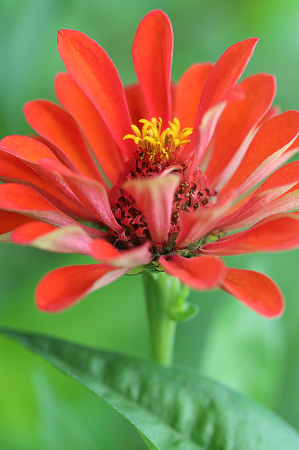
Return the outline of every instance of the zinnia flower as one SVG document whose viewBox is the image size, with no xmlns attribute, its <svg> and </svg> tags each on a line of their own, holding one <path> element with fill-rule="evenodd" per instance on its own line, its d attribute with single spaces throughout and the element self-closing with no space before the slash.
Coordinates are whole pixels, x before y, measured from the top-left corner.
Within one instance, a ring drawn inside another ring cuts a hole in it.
<svg viewBox="0 0 299 450">
<path fill-rule="evenodd" d="M 58 268 L 44 277 L 37 288 L 36 298 L 39 309 L 50 311 L 62 310 L 89 293 L 117 279 L 127 273 L 139 273 L 146 267 L 158 271 L 165 271 L 197 291 L 218 287 L 230 293 L 262 315 L 277 316 L 283 310 L 283 297 L 278 287 L 266 276 L 256 272 L 225 267 L 222 256 L 289 249 L 299 245 L 299 222 L 294 210 L 298 207 L 299 191 L 299 161 L 283 165 L 296 151 L 296 138 L 299 132 L 299 113 L 291 110 L 278 115 L 278 109 L 271 106 L 275 93 L 274 76 L 263 74 L 252 75 L 236 85 L 258 41 L 253 37 L 230 47 L 215 64 L 195 64 L 186 70 L 177 84 L 171 82 L 171 70 L 173 37 L 169 18 L 158 9 L 149 13 L 140 23 L 133 43 L 133 60 L 138 82 L 124 89 L 116 69 L 109 57 L 97 43 L 78 31 L 62 29 L 58 36 L 58 48 L 68 73 L 58 73 L 55 82 L 56 95 L 62 107 L 44 99 L 25 104 L 24 115 L 38 136 L 7 136 L 1 142 L 1 165 L 0 208 L 2 241 L 37 247 L 48 251 L 91 255 L 98 263 Z"/>
</svg>

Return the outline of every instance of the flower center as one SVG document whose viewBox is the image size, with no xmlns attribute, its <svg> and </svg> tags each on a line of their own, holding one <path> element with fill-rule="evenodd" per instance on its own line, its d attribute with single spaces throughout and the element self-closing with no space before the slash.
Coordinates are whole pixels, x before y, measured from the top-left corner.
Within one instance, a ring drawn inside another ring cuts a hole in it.
<svg viewBox="0 0 299 450">
<path fill-rule="evenodd" d="M 143 124 L 141 131 L 136 125 L 131 125 L 132 130 L 134 131 L 135 135 L 131 134 L 126 135 L 123 139 L 133 139 L 135 143 L 142 151 L 139 156 L 141 160 L 147 155 L 149 161 L 157 161 L 165 158 L 169 161 L 171 153 L 181 146 L 190 142 L 191 141 L 186 138 L 193 133 L 193 128 L 189 127 L 185 128 L 180 132 L 180 123 L 178 119 L 174 118 L 173 123 L 169 122 L 170 127 L 167 128 L 161 133 L 162 123 L 162 118 L 152 118 L 151 120 L 141 119 L 139 122 Z"/>
<path fill-rule="evenodd" d="M 186 164 L 181 160 L 179 148 L 189 142 L 187 138 L 192 132 L 192 128 L 184 128 L 181 132 L 179 120 L 175 118 L 168 128 L 161 132 L 162 119 L 153 118 L 149 121 L 144 119 L 139 120 L 143 125 L 141 130 L 135 125 L 131 125 L 135 135 L 126 135 L 123 139 L 133 139 L 136 145 L 136 153 L 125 163 L 125 167 L 115 186 L 110 190 L 109 199 L 111 208 L 117 221 L 125 230 L 127 240 L 120 240 L 118 235 L 110 229 L 110 233 L 115 239 L 114 245 L 121 249 L 139 245 L 148 240 L 152 239 L 144 216 L 135 200 L 121 187 L 126 180 L 150 178 L 161 175 L 169 169 L 183 175 L 187 168 Z M 159 248 L 154 245 L 152 249 L 153 255 L 171 251 L 174 247 L 180 228 L 182 212 L 193 212 L 208 206 L 215 201 L 216 192 L 210 187 L 207 179 L 200 169 L 196 169 L 189 179 L 179 185 L 175 193 L 172 206 L 170 227 L 168 240 L 165 248 Z"/>
</svg>

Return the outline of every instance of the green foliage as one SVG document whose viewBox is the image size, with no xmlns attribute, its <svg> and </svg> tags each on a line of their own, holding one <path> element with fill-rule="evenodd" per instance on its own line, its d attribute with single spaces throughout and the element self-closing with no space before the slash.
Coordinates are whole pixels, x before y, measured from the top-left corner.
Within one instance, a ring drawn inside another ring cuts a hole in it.
<svg viewBox="0 0 299 450">
<path fill-rule="evenodd" d="M 228 450 L 234 448 L 241 450 L 296 450 L 299 446 L 299 435 L 278 417 L 242 396 L 209 379 L 196 371 L 179 367 L 167 368 L 145 361 L 109 352 L 88 348 L 47 337 L 2 329 L 3 333 L 13 338 L 32 350 L 41 355 L 55 366 L 81 383 L 112 406 L 129 420 L 145 437 L 150 449 L 169 450 Z"/>
</svg>

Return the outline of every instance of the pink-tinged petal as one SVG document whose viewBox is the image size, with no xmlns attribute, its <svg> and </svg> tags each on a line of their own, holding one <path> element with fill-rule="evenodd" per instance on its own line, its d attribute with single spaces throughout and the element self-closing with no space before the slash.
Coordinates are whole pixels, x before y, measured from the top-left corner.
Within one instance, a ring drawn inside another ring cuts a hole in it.
<svg viewBox="0 0 299 450">
<path fill-rule="evenodd" d="M 200 165 L 205 155 L 211 138 L 218 120 L 226 105 L 226 102 L 222 102 L 217 104 L 207 111 L 202 120 L 201 124 L 199 128 L 199 132 L 192 134 L 195 136 L 192 141 L 183 148 L 181 155 L 182 161 L 190 159 L 190 154 L 193 153 L 192 162 L 189 167 L 183 179 L 184 182 L 189 178 Z"/>
<path fill-rule="evenodd" d="M 34 190 L 26 186 L 10 183 L 12 184 L 6 184 L 0 185 L 0 209 L 13 212 L 19 213 L 37 220 L 59 227 L 70 225 L 79 225 L 76 221 L 62 212 Z M 103 237 L 104 233 L 98 230 L 80 225 L 91 236 L 96 237 Z"/>
<path fill-rule="evenodd" d="M 181 124 L 181 128 L 190 127 L 194 124 L 203 88 L 207 78 L 213 66 L 213 63 L 204 63 L 206 64 L 195 63 L 184 72 L 177 85 L 175 93 L 175 115 L 179 120 Z"/>
<path fill-rule="evenodd" d="M 181 217 L 180 230 L 176 242 L 176 246 L 181 247 L 185 246 L 197 241 L 202 237 L 209 233 L 215 226 L 231 205 L 235 198 L 232 197 L 226 200 L 205 208 L 200 211 L 192 213 L 188 212 L 182 212 Z"/>
<path fill-rule="evenodd" d="M 273 217 L 263 220 L 247 230 L 231 235 L 225 237 L 215 242 L 204 245 L 201 250 L 205 255 L 226 256 L 251 253 L 263 251 L 269 252 L 297 248 L 299 245 L 299 221 L 295 218 L 288 216 Z"/>
<path fill-rule="evenodd" d="M 153 242 L 162 245 L 166 243 L 171 223 L 171 217 L 172 205 L 175 191 L 178 186 L 180 181 L 180 176 L 173 174 L 163 177 L 159 176 L 146 179 L 141 179 L 131 180 L 125 183 L 122 187 L 126 191 L 132 196 L 145 217 L 151 236 Z"/>
<path fill-rule="evenodd" d="M 150 246 L 149 241 L 140 246 L 125 251 L 121 251 L 116 248 L 110 243 L 103 239 L 97 239 L 92 242 L 90 251 L 92 256 L 96 259 L 100 261 L 104 261 L 109 263 L 117 267 L 123 267 L 132 268 L 140 265 L 144 265 L 149 263 L 152 259 L 152 255 L 149 250 Z"/>
<path fill-rule="evenodd" d="M 246 150 L 242 144 L 250 131 L 254 127 L 269 108 L 275 95 L 276 86 L 274 77 L 264 74 L 259 74 L 249 77 L 240 83 L 244 91 L 245 95 L 244 99 L 228 104 L 224 110 L 215 130 L 213 150 L 213 154 L 209 165 L 205 173 L 212 184 L 216 178 L 218 178 L 228 163 L 236 168 L 242 159 Z"/>
<path fill-rule="evenodd" d="M 235 297 L 247 306 L 263 316 L 270 318 L 277 317 L 281 315 L 284 309 L 284 298 L 279 288 L 269 277 L 257 272 L 246 270 L 228 268 L 226 274 L 225 278 L 221 287 L 222 289 Z"/>
<path fill-rule="evenodd" d="M 66 185 L 64 181 L 61 178 L 52 176 L 43 170 L 38 163 L 41 159 L 46 158 L 55 162 L 59 163 L 59 162 L 55 155 L 43 144 L 31 138 L 24 136 L 12 135 L 14 136 L 8 136 L 1 140 L 0 145 L 1 150 L 20 159 L 22 161 L 32 169 L 48 183 L 41 184 L 39 181 L 38 186 L 39 186 L 53 194 L 59 197 L 57 189 L 65 196 L 76 203 L 78 201 L 74 195 Z M 34 179 L 26 177 L 31 183 Z M 49 184 L 57 188 L 53 190 Z M 66 200 L 63 196 L 60 200 Z"/>
<path fill-rule="evenodd" d="M 238 229 L 249 226 L 263 219 L 268 218 L 274 215 L 281 214 L 286 214 L 299 209 L 299 190 L 285 194 L 269 204 L 263 206 L 260 210 L 241 221 L 237 224 L 228 227 L 229 230 L 234 229 Z"/>
<path fill-rule="evenodd" d="M 35 131 L 48 140 L 66 154 L 68 158 L 72 161 L 80 173 L 96 179 L 103 179 L 86 145 L 82 134 L 76 122 L 64 109 L 52 102 L 45 100 L 35 100 L 25 104 L 24 111 L 25 118 L 29 124 Z"/>
<path fill-rule="evenodd" d="M 281 108 L 279 106 L 275 105 L 271 107 L 267 112 L 260 120 L 257 125 L 257 127 L 260 127 L 263 123 L 267 121 L 271 118 L 277 115 L 281 112 Z"/>
<path fill-rule="evenodd" d="M 223 96 L 235 85 L 243 72 L 252 54 L 258 39 L 254 38 L 252 38 L 239 42 L 227 49 L 214 66 L 211 71 L 208 77 L 203 90 L 194 125 L 195 128 L 200 125 L 201 121 L 207 110 L 217 103 L 221 101 Z"/>
<path fill-rule="evenodd" d="M 131 133 L 131 121 L 122 84 L 118 73 L 113 63 L 105 51 L 94 41 L 81 32 L 73 30 L 61 30 L 58 35 L 58 49 L 61 57 L 69 73 L 98 110 L 115 140 L 118 145 L 129 158 L 136 149 L 132 140 L 123 141 L 123 137 L 127 134 Z"/>
<path fill-rule="evenodd" d="M 124 230 L 118 223 L 115 218 L 110 207 L 108 195 L 105 187 L 101 183 L 86 177 L 78 175 L 70 171 L 64 166 L 51 160 L 43 159 L 40 163 L 41 167 L 49 171 L 63 176 L 71 189 L 77 197 L 93 215 L 109 227 L 118 233 L 122 234 Z"/>
<path fill-rule="evenodd" d="M 7 153 L 8 149 L 4 151 L 0 151 L 0 181 L 7 183 L 16 183 L 28 186 L 40 193 L 44 197 L 47 199 L 58 208 L 72 217 L 88 221 L 96 221 L 95 217 L 86 211 L 82 205 L 78 206 L 65 197 L 65 190 L 63 193 L 59 193 L 55 187 L 51 185 L 48 175 L 44 178 L 36 173 L 37 164 L 32 164 L 27 161 L 23 160 L 12 154 Z M 5 137 L 3 141 L 10 138 L 14 138 L 14 136 Z M 30 167 L 34 166 L 34 170 Z"/>
<path fill-rule="evenodd" d="M 79 172 L 75 165 L 67 155 L 59 148 L 47 139 L 46 139 L 42 136 L 38 134 L 31 133 L 26 136 L 29 137 L 44 145 L 49 148 L 52 152 L 59 160 L 61 162 L 67 167 L 71 170 L 75 172 Z"/>
<path fill-rule="evenodd" d="M 2 178 L 19 180 L 30 182 L 46 190 L 49 185 L 27 165 L 17 157 L 9 153 L 5 150 L 0 152 L 0 176 L 2 180 Z M 3 140 L 0 143 L 0 150 L 2 145 Z M 8 139 L 7 137 L 3 139 Z"/>
<path fill-rule="evenodd" d="M 96 218 L 87 212 L 84 206 L 72 192 L 63 179 L 59 176 L 54 176 L 40 167 L 38 163 L 41 159 L 46 158 L 59 162 L 54 154 L 42 143 L 26 136 L 12 135 L 14 136 L 8 136 L 1 140 L 0 147 L 3 152 L 0 152 L 0 175 L 5 174 L 13 178 L 4 179 L 2 175 L 0 179 L 5 182 L 16 182 L 27 185 L 40 193 L 58 208 L 71 215 L 87 221 L 94 221 Z"/>
<path fill-rule="evenodd" d="M 33 220 L 27 217 L 13 212 L 5 211 L 0 210 L 0 235 L 7 233 L 26 223 L 30 221 L 32 221 Z"/>
<path fill-rule="evenodd" d="M 264 217 L 275 214 L 279 212 L 288 212 L 291 210 L 277 210 L 277 206 L 279 208 L 287 205 L 291 197 L 285 198 L 280 200 L 279 197 L 287 192 L 291 192 L 290 188 L 294 187 L 294 191 L 299 188 L 297 184 L 299 181 L 299 161 L 294 161 L 282 167 L 272 174 L 256 191 L 246 202 L 242 202 L 241 206 L 228 214 L 219 222 L 219 228 L 233 229 L 251 225 L 255 221 L 260 220 Z"/>
<path fill-rule="evenodd" d="M 139 122 L 140 119 L 148 119 L 150 118 L 148 114 L 143 96 L 140 88 L 138 84 L 133 84 L 133 85 L 125 87 L 125 95 L 131 118 L 133 124 L 137 126 L 142 126 Z"/>
<path fill-rule="evenodd" d="M 30 222 L 23 224 L 13 231 L 11 238 L 12 242 L 19 245 L 29 245 L 37 239 L 46 234 L 58 229 L 56 226 L 50 225 L 46 223 L 34 221 L 30 221 Z"/>
<path fill-rule="evenodd" d="M 294 141 L 290 147 L 289 146 L 288 151 L 292 151 L 296 149 L 297 151 L 299 148 L 299 135 Z"/>
<path fill-rule="evenodd" d="M 42 222 L 30 222 L 17 228 L 11 235 L 11 241 L 16 244 L 21 245 L 30 245 L 37 248 L 51 252 L 66 253 L 77 253 L 86 255 L 90 255 L 89 249 L 92 239 L 83 229 L 76 225 L 58 228 Z"/>
<path fill-rule="evenodd" d="M 166 272 L 171 275 L 178 278 L 183 283 L 196 290 L 206 290 L 218 287 L 221 283 L 224 277 L 226 268 L 221 260 L 217 258 L 201 256 L 193 258 L 185 258 L 175 254 L 168 259 L 164 256 L 159 258 L 159 262 Z"/>
<path fill-rule="evenodd" d="M 52 312 L 57 312 L 65 309 L 71 306 L 93 291 L 113 282 L 125 274 L 128 270 L 123 268 L 117 269 L 107 264 L 95 264 L 91 265 L 82 265 L 63 267 L 50 272 L 40 281 L 36 291 L 36 302 L 39 309 L 43 311 Z"/>
<path fill-rule="evenodd" d="M 168 121 L 172 119 L 171 114 L 171 96 L 170 87 L 172 56 L 173 42 L 173 37 L 171 24 L 167 15 L 158 9 L 147 14 L 138 26 L 135 36 L 132 51 L 134 67 L 147 108 L 150 117 L 161 117 L 166 129 L 168 125 Z"/>
<path fill-rule="evenodd" d="M 102 169 L 109 180 L 112 184 L 116 183 L 119 173 L 124 170 L 124 161 L 122 152 L 116 144 L 104 121 L 98 111 L 93 104 L 79 87 L 68 73 L 60 73 L 56 76 L 55 83 L 55 89 L 57 98 L 62 105 L 75 119 L 79 124 L 82 129 L 93 152 Z"/>
<path fill-rule="evenodd" d="M 287 111 L 269 120 L 262 125 L 253 139 L 245 155 L 238 168 L 230 180 L 221 191 L 221 196 L 233 189 L 237 188 L 240 195 L 250 189 L 273 171 L 273 165 L 289 147 L 297 136 L 299 132 L 299 112 L 295 111 Z"/>
</svg>

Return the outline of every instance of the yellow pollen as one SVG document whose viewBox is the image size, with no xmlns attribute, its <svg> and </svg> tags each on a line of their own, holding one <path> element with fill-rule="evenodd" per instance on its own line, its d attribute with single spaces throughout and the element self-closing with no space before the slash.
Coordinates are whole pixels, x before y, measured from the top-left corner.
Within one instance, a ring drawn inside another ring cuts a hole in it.
<svg viewBox="0 0 299 450">
<path fill-rule="evenodd" d="M 131 134 L 125 135 L 123 139 L 133 139 L 136 145 L 146 153 L 149 155 L 149 160 L 153 160 L 157 155 L 160 159 L 165 158 L 169 160 L 170 153 L 191 141 L 186 138 L 193 133 L 193 127 L 188 127 L 180 131 L 180 121 L 176 118 L 173 119 L 173 123 L 169 122 L 170 127 L 166 128 L 161 134 L 162 120 L 159 116 L 159 118 L 152 118 L 150 121 L 142 118 L 139 122 L 142 124 L 142 131 L 137 126 L 132 124 L 131 127 L 135 135 Z"/>
</svg>

